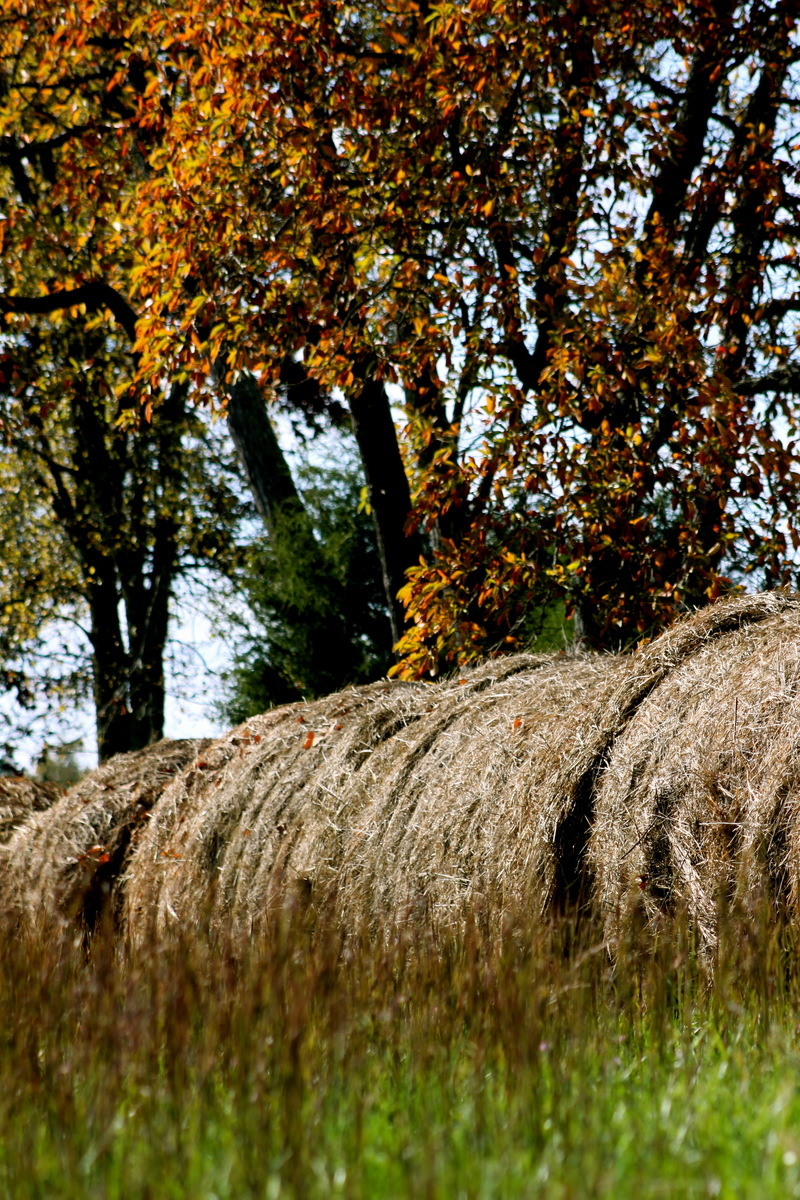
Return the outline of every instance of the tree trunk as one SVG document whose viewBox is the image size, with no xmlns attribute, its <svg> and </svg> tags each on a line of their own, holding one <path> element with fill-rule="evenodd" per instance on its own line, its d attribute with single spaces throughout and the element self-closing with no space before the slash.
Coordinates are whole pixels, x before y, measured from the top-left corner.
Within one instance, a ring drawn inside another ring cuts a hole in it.
<svg viewBox="0 0 800 1200">
<path fill-rule="evenodd" d="M 129 659 L 124 647 L 118 612 L 118 587 L 108 560 L 101 578 L 99 572 L 95 572 L 95 580 L 88 597 L 91 619 L 91 640 L 94 664 L 93 679 L 93 695 L 95 707 L 98 757 L 101 762 L 115 754 L 129 751 L 133 748 L 132 735 L 132 719 L 127 694 Z"/>
<path fill-rule="evenodd" d="M 157 452 L 158 492 L 155 516 L 136 515 L 143 525 L 151 524 L 152 549 L 149 564 L 140 553 L 133 563 L 129 587 L 124 588 L 130 652 L 130 700 L 132 713 L 134 749 L 149 745 L 163 737 L 165 692 L 164 673 L 164 656 L 169 624 L 169 604 L 177 565 L 179 524 L 176 514 L 176 500 L 183 490 L 183 452 L 182 439 L 187 389 L 182 385 L 175 385 L 153 419 Z"/>
<path fill-rule="evenodd" d="M 405 526 L 411 507 L 410 491 L 401 456 L 388 396 L 382 381 L 368 379 L 348 399 L 353 428 L 365 475 L 382 569 L 384 589 L 390 614 L 393 642 L 400 638 L 404 621 L 404 610 L 396 595 L 405 582 L 405 572 L 419 561 L 421 542 L 418 534 L 406 535 Z M 307 545 L 314 534 L 268 415 L 262 394 L 254 378 L 244 373 L 230 389 L 228 404 L 228 422 L 233 440 L 247 476 L 256 506 L 272 538 L 281 536 L 281 525 L 290 524 L 293 536 L 300 536 Z"/>
<path fill-rule="evenodd" d="M 163 737 L 165 691 L 163 665 L 168 628 L 170 592 L 177 562 L 178 498 L 182 489 L 182 422 L 186 388 L 174 387 L 154 420 L 154 428 L 137 433 L 131 446 L 127 435 L 110 433 L 102 404 L 84 388 L 78 389 L 72 405 L 76 436 L 76 484 L 71 536 L 83 559 L 91 621 L 98 754 L 101 761 L 116 753 L 141 749 Z M 124 605 L 127 640 L 126 648 L 119 614 L 120 602 Z M 146 481 L 158 479 L 155 498 Z"/>
<path fill-rule="evenodd" d="M 163 666 L 169 619 L 169 602 L 176 555 L 174 532 L 171 528 L 160 546 L 156 544 L 149 585 L 140 595 L 140 607 L 136 608 L 130 601 L 126 602 L 130 647 L 130 667 L 129 690 L 132 719 L 131 749 L 139 749 L 163 738 L 165 693 L 164 670 Z"/>
<path fill-rule="evenodd" d="M 319 672 L 327 664 L 329 690 L 342 685 L 352 644 L 346 607 L 338 582 L 331 575 L 326 558 L 273 428 L 262 393 L 253 376 L 243 375 L 229 391 L 228 418 L 230 432 L 247 477 L 253 497 L 279 561 L 291 562 L 305 582 L 292 599 L 293 619 L 303 630 L 308 644 L 307 657 Z"/>
<path fill-rule="evenodd" d="M 256 507 L 270 535 L 275 536 L 282 517 L 290 516 L 301 521 L 305 515 L 305 510 L 266 409 L 265 400 L 253 375 L 243 374 L 230 389 L 227 413 L 230 432 L 249 484 Z"/>
<path fill-rule="evenodd" d="M 397 594 L 405 582 L 406 571 L 418 563 L 421 551 L 421 540 L 418 533 L 406 535 L 405 528 L 411 508 L 410 490 L 401 455 L 388 396 L 383 382 L 370 377 L 348 399 L 353 427 L 365 475 L 380 557 L 385 592 L 391 618 L 393 641 L 398 642 L 404 626 L 404 610 Z"/>
</svg>

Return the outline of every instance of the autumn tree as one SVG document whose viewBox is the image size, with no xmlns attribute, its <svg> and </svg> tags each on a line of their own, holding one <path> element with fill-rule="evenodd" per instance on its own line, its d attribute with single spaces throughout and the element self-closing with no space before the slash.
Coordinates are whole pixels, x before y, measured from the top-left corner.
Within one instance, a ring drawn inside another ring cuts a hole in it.
<svg viewBox="0 0 800 1200">
<path fill-rule="evenodd" d="M 119 196 L 135 172 L 130 163 L 119 165 L 108 138 L 99 139 L 89 117 L 111 130 L 128 109 L 113 88 L 113 54 L 100 38 L 93 68 L 73 73 L 64 63 L 40 64 L 34 35 L 48 19 L 31 8 L 15 21 L 5 14 L 0 97 L 1 282 L 6 323 L 0 334 L 0 638 L 4 683 L 24 711 L 43 701 L 56 707 L 90 694 L 95 706 L 99 757 L 149 744 L 163 735 L 165 689 L 164 658 L 171 604 L 178 578 L 197 569 L 230 569 L 236 557 L 235 526 L 241 506 L 223 455 L 212 445 L 207 426 L 189 402 L 186 381 L 164 382 L 156 411 L 143 419 L 134 385 L 133 314 L 120 288 L 131 265 L 114 213 Z M 72 628 L 66 646 L 53 646 L 55 623 Z M 96 171 L 97 187 L 87 187 L 75 161 Z"/>
<path fill-rule="evenodd" d="M 102 324 L 88 330 L 86 320 L 74 319 L 14 329 L 0 356 L 0 470 L 2 474 L 0 608 L 5 664 L 15 666 L 17 698 L 51 698 L 55 703 L 78 700 L 87 686 L 95 707 L 99 757 L 149 744 L 163 735 L 165 690 L 164 656 L 176 580 L 195 570 L 232 569 L 237 553 L 234 535 L 241 506 L 223 457 L 210 444 L 204 422 L 186 406 L 186 387 L 173 387 L 151 422 L 139 430 L 120 428 L 114 388 L 131 357 L 126 346 L 120 351 Z M 69 650 L 55 654 L 40 645 L 56 621 L 71 623 Z"/>
<path fill-rule="evenodd" d="M 136 277 L 151 303 L 140 337 L 151 370 L 174 353 L 201 375 L 225 347 L 232 372 L 249 363 L 273 381 L 287 346 L 320 387 L 343 394 L 352 414 L 385 551 L 392 544 L 408 581 L 402 594 L 412 621 L 401 644 L 410 671 L 471 654 L 513 631 L 531 600 L 562 596 L 577 612 L 592 644 L 620 643 L 659 627 L 679 605 L 702 602 L 748 571 L 770 585 L 792 579 L 795 407 L 797 18 L 793 4 L 465 4 L 372 6 L 309 2 L 266 17 L 257 6 L 232 10 L 205 1 L 179 17 L 166 9 L 140 23 L 159 48 L 152 58 L 175 105 L 161 121 L 163 142 L 140 194 L 152 246 Z M 404 477 L 398 475 L 387 384 L 402 387 Z M 397 538 L 408 478 L 415 499 L 403 542 Z M 416 565 L 415 529 L 428 535 L 425 561 Z"/>
<path fill-rule="evenodd" d="M 39 70 L 77 71 L 92 59 L 98 29 L 115 49 L 113 84 L 128 106 L 113 121 L 122 159 L 141 164 L 121 190 L 142 387 L 157 406 L 164 376 L 187 379 L 195 397 L 223 406 L 250 372 L 264 393 L 347 406 L 361 458 L 405 673 L 417 673 L 519 641 L 528 608 L 565 601 L 592 645 L 619 645 L 655 631 L 683 605 L 701 603 L 748 577 L 768 585 L 794 582 L 797 394 L 798 17 L 794 0 L 601 3 L 589 0 L 352 3 L 308 0 L 267 12 L 259 3 L 197 0 L 136 7 L 85 0 L 75 7 L 48 6 L 51 36 L 42 43 Z M 73 162 L 81 187 L 108 186 L 103 162 Z"/>
<path fill-rule="evenodd" d="M 76 699 L 88 683 L 94 696 L 100 756 L 147 744 L 162 734 L 164 711 L 164 658 L 170 603 L 178 577 L 197 570 L 242 568 L 235 537 L 241 507 L 230 485 L 230 467 L 196 408 L 186 372 L 165 373 L 146 398 L 135 379 L 137 358 L 133 346 L 137 314 L 131 302 L 132 195 L 147 170 L 146 152 L 158 145 L 159 132 L 138 119 L 140 101 L 154 75 L 124 36 L 133 14 L 119 7 L 91 26 L 48 5 L 5 5 L 0 106 L 4 257 L 0 278 L 0 310 L 7 314 L 0 366 L 1 467 L 3 471 L 0 624 L 5 683 L 25 708 L 35 698 Z M 284 633 L 296 637 L 303 623 L 309 661 L 292 679 L 335 687 L 354 681 L 365 668 L 364 631 L 345 609 L 350 601 L 330 572 L 330 551 L 307 514 L 252 376 L 242 373 L 235 382 L 218 381 L 232 437 L 270 537 L 272 557 L 293 567 L 292 590 L 306 599 L 281 610 Z M 345 411 L 298 371 L 287 353 L 277 387 L 292 415 L 313 433 L 322 421 L 337 423 Z M 67 654 L 44 651 L 42 639 L 57 619 L 70 621 L 80 635 Z M 387 632 L 375 653 L 384 659 L 391 643 Z M 79 649 L 84 631 L 90 648 L 89 663 Z"/>
</svg>

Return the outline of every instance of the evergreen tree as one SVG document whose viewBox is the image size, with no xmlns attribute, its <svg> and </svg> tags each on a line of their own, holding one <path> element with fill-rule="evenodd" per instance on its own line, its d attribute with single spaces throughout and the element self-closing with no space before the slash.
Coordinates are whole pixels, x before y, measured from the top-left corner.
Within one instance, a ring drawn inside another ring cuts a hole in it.
<svg viewBox="0 0 800 1200">
<path fill-rule="evenodd" d="M 277 704 L 304 697 L 316 697 L 349 684 L 363 683 L 385 674 L 391 664 L 391 626 L 382 585 L 381 566 L 370 516 L 361 500 L 361 482 L 355 463 L 334 467 L 306 466 L 299 471 L 301 505 L 276 517 L 271 533 L 252 544 L 243 590 L 249 611 L 234 616 L 240 634 L 222 713 L 235 723 Z"/>
</svg>

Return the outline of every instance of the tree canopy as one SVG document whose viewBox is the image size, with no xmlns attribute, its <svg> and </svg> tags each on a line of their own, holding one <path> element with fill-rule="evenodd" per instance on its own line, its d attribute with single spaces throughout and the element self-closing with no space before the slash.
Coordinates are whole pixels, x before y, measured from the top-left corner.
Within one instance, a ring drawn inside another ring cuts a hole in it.
<svg viewBox="0 0 800 1200">
<path fill-rule="evenodd" d="M 519 643 L 529 609 L 563 600 L 592 645 L 620 645 L 653 633 L 682 606 L 701 603 L 750 577 L 771 586 L 795 581 L 798 358 L 798 19 L 795 0 L 642 0 L 637 4 L 580 0 L 350 3 L 312 0 L 277 6 L 216 0 L 126 4 L 115 0 L 4 0 L 2 156 L 15 185 L 2 225 L 8 271 L 2 305 L 11 319 L 77 302 L 108 313 L 136 336 L 135 403 L 149 415 L 162 403 L 165 378 L 186 385 L 193 400 L 224 406 L 247 372 L 283 407 L 324 423 L 349 412 L 362 463 L 404 675 Z M 31 216 L 25 194 L 33 170 L 46 177 L 56 151 L 61 165 L 43 210 Z M 27 263 L 56 252 L 59 270 L 31 277 Z"/>
</svg>

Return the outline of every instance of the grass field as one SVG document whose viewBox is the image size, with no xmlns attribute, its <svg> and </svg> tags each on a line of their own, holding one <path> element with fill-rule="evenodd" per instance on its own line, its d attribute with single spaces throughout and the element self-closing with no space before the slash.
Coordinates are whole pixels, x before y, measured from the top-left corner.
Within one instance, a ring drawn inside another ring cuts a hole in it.
<svg viewBox="0 0 800 1200">
<path fill-rule="evenodd" d="M 4 937 L 0 1004 L 3 1014 L 0 1065 L 0 1195 L 15 1200 L 69 1198 L 240 1200 L 252 1197 L 577 1197 L 800 1196 L 800 989 L 793 936 L 752 919 L 731 924 L 712 984 L 679 926 L 647 957 L 626 952 L 614 970 L 587 921 L 580 931 L 569 921 L 513 938 L 500 958 L 485 952 L 477 934 L 452 944 L 377 949 L 368 937 L 351 943 L 295 931 L 237 959 L 194 940 L 135 962 L 124 962 L 110 939 L 98 938 L 90 959 L 69 940 L 59 947 Z"/>
</svg>

